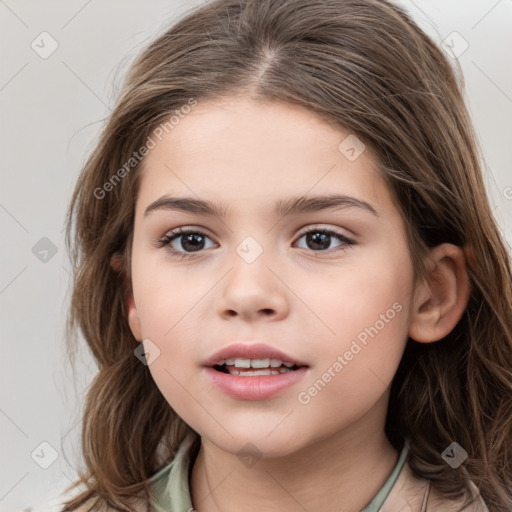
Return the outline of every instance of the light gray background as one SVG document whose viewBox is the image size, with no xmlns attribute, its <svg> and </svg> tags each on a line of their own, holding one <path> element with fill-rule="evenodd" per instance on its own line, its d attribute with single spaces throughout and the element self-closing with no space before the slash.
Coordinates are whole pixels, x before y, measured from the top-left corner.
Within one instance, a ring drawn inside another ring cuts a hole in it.
<svg viewBox="0 0 512 512">
<path fill-rule="evenodd" d="M 95 368 L 85 349 L 79 363 L 76 383 L 64 353 L 64 326 L 69 294 L 69 265 L 63 240 L 64 214 L 77 176 L 112 105 L 127 65 L 144 45 L 167 27 L 169 21 L 201 1 L 88 0 L 54 1 L 0 0 L 0 45 L 1 49 L 0 83 L 1 161 L 0 218 L 2 241 L 0 283 L 0 308 L 2 336 L 0 426 L 1 431 L 0 512 L 58 511 L 58 495 L 75 477 L 74 467 L 79 461 L 80 409 L 84 392 Z M 485 178 L 495 214 L 508 241 L 512 242 L 512 139 L 512 2 L 508 0 L 415 0 L 401 1 L 439 45 L 444 40 L 458 52 L 468 46 L 459 58 L 466 81 L 467 100 L 487 162 Z M 46 60 L 31 48 L 32 41 L 41 52 L 50 48 L 49 36 L 39 36 L 46 30 L 59 46 Z M 57 249 L 57 254 L 41 252 L 48 248 L 46 236 Z M 39 465 L 51 462 L 52 450 L 44 442 L 52 446 L 57 458 L 46 470 Z"/>
</svg>

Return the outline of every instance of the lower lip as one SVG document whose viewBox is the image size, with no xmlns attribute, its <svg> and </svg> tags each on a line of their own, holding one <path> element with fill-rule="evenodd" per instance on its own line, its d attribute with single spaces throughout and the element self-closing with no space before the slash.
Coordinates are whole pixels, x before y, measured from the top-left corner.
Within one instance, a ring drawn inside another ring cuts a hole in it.
<svg viewBox="0 0 512 512">
<path fill-rule="evenodd" d="M 208 376 L 211 380 L 220 390 L 236 399 L 245 400 L 263 400 L 273 398 L 303 378 L 308 368 L 302 367 L 296 370 L 277 375 L 251 376 L 246 377 L 236 376 L 218 371 L 209 367 L 205 369 Z"/>
</svg>

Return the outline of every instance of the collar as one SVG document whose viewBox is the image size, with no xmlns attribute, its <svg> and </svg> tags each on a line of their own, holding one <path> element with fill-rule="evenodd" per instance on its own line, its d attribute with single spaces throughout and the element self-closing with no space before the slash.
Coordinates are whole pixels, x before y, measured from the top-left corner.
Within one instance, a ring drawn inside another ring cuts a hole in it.
<svg viewBox="0 0 512 512">
<path fill-rule="evenodd" d="M 404 445 L 395 467 L 382 487 L 372 500 L 361 512 L 395 512 L 399 510 L 406 512 L 430 512 L 439 511 L 442 507 L 443 512 L 459 511 L 463 501 L 448 502 L 431 489 L 429 480 L 416 477 L 406 463 L 408 448 Z M 192 504 L 189 483 L 189 474 L 193 448 L 197 439 L 197 435 L 188 435 L 181 444 L 174 458 L 152 476 L 149 480 L 155 498 L 149 509 L 153 512 L 195 512 Z M 473 483 L 473 492 L 477 494 L 477 499 L 475 503 L 464 509 L 465 512 L 489 512 L 483 501 L 478 495 L 478 491 Z"/>
</svg>

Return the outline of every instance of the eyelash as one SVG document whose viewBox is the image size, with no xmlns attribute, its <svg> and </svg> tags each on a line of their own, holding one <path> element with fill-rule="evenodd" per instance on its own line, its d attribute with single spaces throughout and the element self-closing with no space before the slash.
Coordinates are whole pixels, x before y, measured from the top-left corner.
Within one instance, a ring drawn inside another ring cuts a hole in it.
<svg viewBox="0 0 512 512">
<path fill-rule="evenodd" d="M 183 235 L 192 234 L 198 234 L 205 237 L 210 238 L 208 235 L 199 230 L 176 228 L 158 240 L 156 244 L 158 248 L 166 247 L 170 254 L 181 259 L 193 258 L 198 256 L 198 255 L 205 250 L 189 253 L 179 251 L 170 247 L 171 242 Z M 312 228 L 307 231 L 301 233 L 297 240 L 310 233 L 320 233 L 331 236 L 336 237 L 339 241 L 348 246 L 354 245 L 356 242 L 343 234 L 334 230 L 326 228 Z M 322 250 L 320 251 L 308 250 L 309 252 L 318 253 L 331 252 L 334 250 L 330 249 L 331 250 Z M 337 250 L 347 250 L 347 247 L 339 249 L 339 246 Z"/>
</svg>

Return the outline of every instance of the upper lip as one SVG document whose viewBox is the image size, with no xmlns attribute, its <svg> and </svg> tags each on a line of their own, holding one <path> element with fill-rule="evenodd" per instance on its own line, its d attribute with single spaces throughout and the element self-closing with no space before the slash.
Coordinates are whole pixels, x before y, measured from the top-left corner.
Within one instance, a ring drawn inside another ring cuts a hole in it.
<svg viewBox="0 0 512 512">
<path fill-rule="evenodd" d="M 234 343 L 221 349 L 208 358 L 203 364 L 205 367 L 213 367 L 220 361 L 239 358 L 246 359 L 277 359 L 285 362 L 292 363 L 297 366 L 307 366 L 304 362 L 300 361 L 276 348 L 262 343 L 254 344 Z"/>
</svg>

